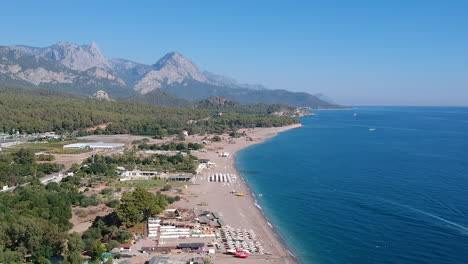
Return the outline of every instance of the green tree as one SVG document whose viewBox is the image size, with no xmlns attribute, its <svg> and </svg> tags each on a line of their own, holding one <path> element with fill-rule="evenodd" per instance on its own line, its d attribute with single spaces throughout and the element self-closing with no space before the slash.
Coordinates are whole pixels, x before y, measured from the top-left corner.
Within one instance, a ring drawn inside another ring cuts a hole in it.
<svg viewBox="0 0 468 264">
<path fill-rule="evenodd" d="M 125 226 L 130 227 L 131 227 L 140 222 L 144 220 L 144 215 L 139 211 L 138 207 L 135 202 L 133 196 L 129 193 L 124 193 L 121 200 L 121 204 L 119 206 L 116 211 L 118 217 Z"/>
<path fill-rule="evenodd" d="M 118 217 L 122 222 L 122 223 L 128 227 L 134 226 L 136 224 L 141 222 L 151 216 L 157 214 L 161 212 L 165 209 L 167 205 L 167 201 L 164 196 L 160 195 L 161 194 L 154 195 L 142 187 L 138 187 L 134 192 L 130 193 L 124 193 L 121 200 L 121 204 L 116 211 Z"/>
<path fill-rule="evenodd" d="M 110 251 L 114 248 L 118 247 L 120 245 L 119 241 L 114 240 L 110 240 L 110 241 L 106 243 L 106 247 L 108 251 Z"/>
<path fill-rule="evenodd" d="M 74 232 L 68 235 L 67 243 L 67 246 L 68 252 L 72 252 L 76 251 L 79 252 L 83 251 L 84 247 L 84 243 L 81 238 L 81 237 L 78 233 Z"/>
<path fill-rule="evenodd" d="M 71 166 L 70 170 L 73 172 L 78 172 L 80 168 L 80 165 L 76 163 L 73 163 Z"/>
<path fill-rule="evenodd" d="M 106 245 L 100 241 L 96 241 L 93 246 L 92 251 L 93 255 L 95 258 L 99 258 L 101 255 L 103 253 L 107 251 Z"/>
<path fill-rule="evenodd" d="M 81 256 L 80 251 L 72 251 L 69 256 L 65 257 L 64 262 L 63 260 L 62 264 L 82 264 L 84 261 L 82 257 Z"/>
<path fill-rule="evenodd" d="M 50 260 L 43 256 L 40 256 L 40 258 L 39 256 L 35 262 L 38 264 L 52 264 L 52 262 Z"/>
<path fill-rule="evenodd" d="M 185 139 L 185 135 L 181 130 L 177 135 L 177 140 L 182 141 L 186 140 Z"/>
<path fill-rule="evenodd" d="M 17 156 L 15 161 L 20 164 L 28 164 L 33 163 L 36 161 L 36 157 L 33 151 L 29 149 L 26 149 L 22 148 L 16 153 L 16 157 Z"/>
</svg>

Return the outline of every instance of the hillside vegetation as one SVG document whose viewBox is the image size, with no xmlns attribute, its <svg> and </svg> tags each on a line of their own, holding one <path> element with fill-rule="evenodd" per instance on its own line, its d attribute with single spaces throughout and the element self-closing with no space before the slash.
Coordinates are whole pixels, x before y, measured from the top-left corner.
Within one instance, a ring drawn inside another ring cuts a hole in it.
<svg viewBox="0 0 468 264">
<path fill-rule="evenodd" d="M 280 115 L 291 116 L 308 115 L 311 113 L 307 110 L 310 108 L 297 107 L 293 107 L 288 105 L 282 104 L 268 104 L 260 103 L 247 105 L 236 102 L 223 97 L 214 96 L 207 99 L 196 102 L 194 105 L 195 108 L 211 110 L 221 112 L 231 112 L 242 113 L 257 114 Z"/>
<path fill-rule="evenodd" d="M 0 93 L 0 132 L 9 133 L 17 132 L 24 133 L 34 133 L 52 131 L 60 133 L 73 132 L 105 123 L 111 123 L 103 130 L 97 130 L 93 133 L 119 134 L 126 133 L 134 134 L 163 136 L 178 133 L 183 130 L 187 130 L 190 134 L 201 133 L 220 133 L 241 128 L 282 126 L 297 123 L 298 120 L 288 117 L 267 115 L 263 114 L 231 113 L 219 115 L 217 111 L 202 109 L 168 107 L 128 102 L 99 101 L 91 99 L 69 98 L 55 94 L 46 95 L 16 90 L 2 89 Z"/>
</svg>

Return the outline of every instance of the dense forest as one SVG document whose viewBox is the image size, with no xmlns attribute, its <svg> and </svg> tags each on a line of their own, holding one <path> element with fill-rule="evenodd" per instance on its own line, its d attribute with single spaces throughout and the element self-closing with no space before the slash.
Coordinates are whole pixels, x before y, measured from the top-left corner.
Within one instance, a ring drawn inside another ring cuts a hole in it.
<svg viewBox="0 0 468 264">
<path fill-rule="evenodd" d="M 198 165 L 198 160 L 196 157 L 189 154 L 183 155 L 184 154 L 168 155 L 155 154 L 148 157 L 142 157 L 138 156 L 132 151 L 128 151 L 123 154 L 110 156 L 100 155 L 95 155 L 94 158 L 89 158 L 83 162 L 88 165 L 80 170 L 84 173 L 84 175 L 76 174 L 81 176 L 90 175 L 100 175 L 111 176 L 115 175 L 115 170 L 117 166 L 122 166 L 130 170 L 136 169 L 171 172 L 195 172 Z"/>
<path fill-rule="evenodd" d="M 81 202 L 85 196 L 78 192 L 79 183 L 70 177 L 59 183 L 50 183 L 45 186 L 37 183 L 37 182 L 25 187 L 19 187 L 13 192 L 0 193 L 0 263 L 20 263 L 31 262 L 39 264 L 51 264 L 50 259 L 55 256 L 62 260 L 61 264 L 79 264 L 84 263 L 81 254 L 85 249 L 92 256 L 91 263 L 101 263 L 101 254 L 110 250 L 122 243 L 130 241 L 134 235 L 124 227 L 131 227 L 146 220 L 148 216 L 159 213 L 166 208 L 169 202 L 168 197 L 159 193 L 155 195 L 142 188 L 137 188 L 134 192 L 124 192 L 121 203 L 117 207 L 115 212 L 103 217 L 97 217 L 90 228 L 81 236 L 76 233 L 67 233 L 73 227 L 69 221 L 72 216 L 71 205 L 84 206 Z"/>
<path fill-rule="evenodd" d="M 169 106 L 184 107 L 189 107 L 193 105 L 193 102 L 189 100 L 174 96 L 166 92 L 159 89 L 150 92 L 146 94 L 141 94 L 133 96 L 129 98 L 125 98 L 124 101 L 143 103 L 157 105 Z"/>
<path fill-rule="evenodd" d="M 6 185 L 13 186 L 31 181 L 33 179 L 37 179 L 51 173 L 58 172 L 63 169 L 63 165 L 52 163 L 37 163 L 38 158 L 33 151 L 26 149 L 21 149 L 13 153 L 0 153 L 0 187 Z"/>
<path fill-rule="evenodd" d="M 296 111 L 308 111 L 307 108 L 292 107 L 288 105 L 282 104 L 266 104 L 262 103 L 252 104 L 241 104 L 237 102 L 222 97 L 214 96 L 207 99 L 199 101 L 194 104 L 194 108 L 203 109 L 221 112 L 234 112 L 238 113 L 259 114 L 263 114 L 267 115 L 276 114 L 282 113 L 289 116 L 294 115 Z"/>
<path fill-rule="evenodd" d="M 125 133 L 145 135 L 157 135 L 164 136 L 170 134 L 176 134 L 185 129 L 193 134 L 198 133 L 220 133 L 244 127 L 261 127 L 282 126 L 300 122 L 297 120 L 289 117 L 260 114 L 230 113 L 219 115 L 217 111 L 202 109 L 169 107 L 127 102 L 111 102 L 77 98 L 69 98 L 52 93 L 48 95 L 20 91 L 16 90 L 0 89 L 0 132 L 12 133 L 17 131 L 21 133 L 32 133 L 52 131 L 60 133 L 67 133 L 80 131 L 83 135 L 84 129 L 106 123 L 111 123 L 103 130 L 98 130 L 91 133 L 120 134 Z"/>
<path fill-rule="evenodd" d="M 180 142 L 178 143 L 172 142 L 165 144 L 151 144 L 143 143 L 138 145 L 137 148 L 141 150 L 149 150 L 156 151 L 154 150 L 170 151 L 174 151 L 189 152 L 192 150 L 199 150 L 205 147 L 203 146 L 205 145 L 198 143 L 192 143 Z"/>
<path fill-rule="evenodd" d="M 0 263 L 23 263 L 29 259 L 37 263 L 50 263 L 49 260 L 53 255 L 62 255 L 66 257 L 74 256 L 80 258 L 81 250 L 79 243 L 76 243 L 75 234 L 67 234 L 67 231 L 73 226 L 69 221 L 72 215 L 71 205 L 79 203 L 79 194 L 77 188 L 67 183 L 56 184 L 56 183 L 45 186 L 33 182 L 32 185 L 25 187 L 19 187 L 13 192 L 0 193 Z"/>
<path fill-rule="evenodd" d="M 109 194 L 115 191 L 109 188 L 102 190 L 99 197 L 95 194 L 91 195 L 79 191 L 78 187 L 84 186 L 83 179 L 95 178 L 101 176 L 107 179 L 117 176 L 115 170 L 118 165 L 135 166 L 151 166 L 158 169 L 193 171 L 198 163 L 197 159 L 189 154 L 169 156 L 161 155 L 154 155 L 147 158 L 138 157 L 132 150 L 121 155 L 109 156 L 97 155 L 84 161 L 82 166 L 74 164 L 71 169 L 76 175 L 66 177 L 59 183 L 52 182 L 46 185 L 40 184 L 38 178 L 30 178 L 29 185 L 19 186 L 11 192 L 0 192 L 0 263 L 19 263 L 30 262 L 44 264 L 51 263 L 50 259 L 54 256 L 58 257 L 65 264 L 83 264 L 81 253 L 86 250 L 92 258 L 90 263 L 100 263 L 101 254 L 108 251 L 122 243 L 130 241 L 133 236 L 125 227 L 130 227 L 145 221 L 148 216 L 158 213 L 165 209 L 168 204 L 174 202 L 175 198 L 158 193 L 154 195 L 139 187 L 133 192 L 124 193 L 121 201 L 113 200 Z M 92 226 L 81 236 L 76 233 L 67 233 L 72 227 L 70 220 L 72 216 L 71 206 L 78 206 L 82 207 L 95 206 L 104 203 L 109 206 L 117 209 L 114 213 L 95 219 Z M 14 153 L 3 153 L 1 157 L 5 164 L 1 172 L 8 176 L 8 172 L 19 170 L 23 167 L 29 168 L 37 164 L 35 154 L 29 150 L 21 149 Z M 25 169 L 24 179 L 32 175 L 31 169 Z"/>
</svg>

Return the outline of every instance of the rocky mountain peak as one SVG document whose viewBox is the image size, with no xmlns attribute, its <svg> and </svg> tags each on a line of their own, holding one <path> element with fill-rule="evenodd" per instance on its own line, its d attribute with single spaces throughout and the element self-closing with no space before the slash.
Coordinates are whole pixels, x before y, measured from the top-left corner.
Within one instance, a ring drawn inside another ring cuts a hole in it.
<svg viewBox="0 0 468 264">
<path fill-rule="evenodd" d="M 193 62 L 178 52 L 170 52 L 152 65 L 121 59 L 109 60 L 104 56 L 95 42 L 83 45 L 62 41 L 48 47 L 34 47 L 21 45 L 0 47 L 0 82 L 20 84 L 30 83 L 31 85 L 71 91 L 88 95 L 96 93 L 95 97 L 105 99 L 109 96 L 104 92 L 98 90 L 105 90 L 113 95 L 127 97 L 136 94 L 144 95 L 159 89 L 172 95 L 192 100 L 200 100 L 215 95 L 226 97 L 236 101 L 230 101 L 221 97 L 216 97 L 204 102 L 209 106 L 222 107 L 239 102 L 249 104 L 262 103 L 279 103 L 300 106 L 329 107 L 329 103 L 307 93 L 296 93 L 283 90 L 266 90 L 264 86 L 240 83 L 231 78 L 208 72 L 201 72 Z M 158 96 L 162 93 L 152 93 L 147 96 Z"/>
<path fill-rule="evenodd" d="M 104 56 L 95 42 L 88 45 L 84 45 L 80 46 L 72 43 L 62 41 L 55 44 L 42 50 L 39 55 L 45 58 L 61 62 L 62 64 L 71 69 L 76 70 L 83 71 L 92 68 L 97 67 L 105 69 L 111 69 L 111 64 L 108 59 Z"/>
<path fill-rule="evenodd" d="M 152 67 L 156 70 L 160 70 L 166 67 L 182 67 L 186 69 L 187 70 L 191 70 L 198 71 L 198 69 L 194 63 L 184 56 L 177 52 L 170 52 L 157 61 Z"/>
<path fill-rule="evenodd" d="M 193 79 L 200 82 L 210 82 L 207 77 L 203 74 L 193 62 L 179 53 L 177 52 L 170 52 L 161 58 L 154 66 L 155 69 L 162 72 L 174 72 L 184 78 L 188 78 Z"/>
<path fill-rule="evenodd" d="M 192 61 L 177 52 L 170 52 L 164 56 L 152 66 L 153 70 L 149 72 L 136 84 L 134 89 L 139 92 L 144 94 L 156 89 L 160 88 L 165 84 L 170 85 L 183 82 L 187 79 L 193 80 L 204 83 L 212 83 L 198 68 Z"/>
<path fill-rule="evenodd" d="M 74 46 L 78 46 L 74 44 L 66 41 L 60 41 L 52 45 L 61 46 L 69 46 L 73 45 Z"/>
<path fill-rule="evenodd" d="M 90 50 L 97 51 L 100 53 L 101 53 L 99 48 L 96 42 L 92 41 L 94 42 L 91 42 L 88 46 Z"/>
</svg>

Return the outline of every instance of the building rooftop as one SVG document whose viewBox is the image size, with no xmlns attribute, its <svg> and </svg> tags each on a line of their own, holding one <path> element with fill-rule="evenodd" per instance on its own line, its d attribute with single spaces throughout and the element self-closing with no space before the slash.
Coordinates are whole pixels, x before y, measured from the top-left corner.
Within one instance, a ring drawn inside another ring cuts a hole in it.
<svg viewBox="0 0 468 264">
<path fill-rule="evenodd" d="M 216 212 L 212 212 L 212 215 L 217 219 L 221 218 L 220 217 L 220 215 Z"/>
<path fill-rule="evenodd" d="M 204 247 L 206 245 L 203 243 L 199 243 L 193 242 L 195 243 L 179 243 L 178 247 L 181 248 L 188 248 L 195 249 Z"/>
<path fill-rule="evenodd" d="M 123 147 L 126 145 L 119 143 L 110 143 L 96 142 L 92 142 L 90 143 L 77 143 L 65 145 L 64 144 L 63 148 L 81 148 L 79 149 L 88 148 L 95 148 L 99 149 L 100 148 L 104 149 L 113 148 L 118 148 Z"/>
<path fill-rule="evenodd" d="M 128 243 L 123 243 L 125 244 L 120 244 L 120 246 L 118 247 L 123 248 L 131 248 L 132 246 L 132 244 Z"/>
<path fill-rule="evenodd" d="M 177 260 L 175 256 L 155 256 L 151 258 L 148 263 L 151 264 L 185 264 L 186 262 L 186 261 L 178 259 Z"/>
<path fill-rule="evenodd" d="M 189 174 L 181 174 L 183 175 L 178 175 L 170 176 L 169 179 L 172 180 L 176 181 L 183 180 L 189 180 L 193 178 L 193 175 Z"/>
</svg>

